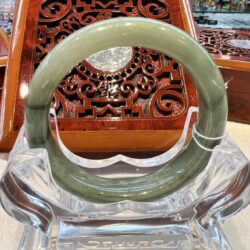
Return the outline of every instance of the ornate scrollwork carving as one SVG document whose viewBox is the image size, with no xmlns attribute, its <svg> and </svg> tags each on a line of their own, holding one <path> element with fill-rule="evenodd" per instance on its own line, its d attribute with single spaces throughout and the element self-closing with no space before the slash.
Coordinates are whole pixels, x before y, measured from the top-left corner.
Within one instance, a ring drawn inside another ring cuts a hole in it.
<svg viewBox="0 0 250 250">
<path fill-rule="evenodd" d="M 138 0 L 138 6 L 141 14 L 145 17 L 158 19 L 167 22 L 171 22 L 171 17 L 172 17 L 170 8 L 166 1 L 157 0 L 153 1 L 143 0 Z"/>
<path fill-rule="evenodd" d="M 55 100 L 54 104 L 59 118 L 79 118 L 88 119 L 103 118 L 107 119 L 114 118 L 140 118 L 173 117 L 182 113 L 187 105 L 186 94 L 181 66 L 169 58 L 156 51 L 142 48 L 132 48 L 132 59 L 122 68 L 113 72 L 105 70 L 103 71 L 96 68 L 88 61 L 84 61 L 74 68 L 71 72 L 61 83 L 55 94 Z M 98 21 L 110 18 L 125 16 L 140 16 L 157 19 L 165 22 L 172 23 L 172 10 L 166 1 L 156 0 L 147 1 L 143 0 L 134 1 L 130 0 L 123 1 L 115 0 L 111 1 L 97 0 L 84 1 L 80 0 L 75 1 L 67 0 L 44 0 L 41 6 L 40 15 L 37 32 L 36 48 L 34 60 L 36 66 L 56 44 L 75 31 L 85 26 Z"/>
<path fill-rule="evenodd" d="M 40 16 L 40 21 L 46 23 L 54 22 L 59 20 L 65 17 L 71 9 L 72 5 L 72 2 L 67 0 L 56 1 L 52 0 L 46 0 L 48 1 L 43 1 L 42 5 L 41 3 Z"/>
</svg>

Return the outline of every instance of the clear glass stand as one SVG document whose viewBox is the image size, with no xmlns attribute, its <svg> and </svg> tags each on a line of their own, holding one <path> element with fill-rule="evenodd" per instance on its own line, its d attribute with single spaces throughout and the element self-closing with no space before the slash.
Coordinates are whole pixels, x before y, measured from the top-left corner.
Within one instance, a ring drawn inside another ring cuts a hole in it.
<svg viewBox="0 0 250 250">
<path fill-rule="evenodd" d="M 66 191 L 56 184 L 51 173 L 48 155 L 46 149 L 30 149 L 22 129 L 9 159 L 7 168 L 1 180 L 1 203 L 6 212 L 14 218 L 26 225 L 19 249 L 124 249 L 231 249 L 220 227 L 220 222 L 233 215 L 249 204 L 250 196 L 250 166 L 248 160 L 233 141 L 225 134 L 220 145 L 216 146 L 207 165 L 202 172 L 177 191 L 160 199 L 144 202 L 137 202 L 128 200 L 112 203 L 97 203 L 82 199 Z M 111 158 L 100 160 L 83 159 L 75 155 L 66 148 L 61 141 L 57 130 L 57 139 L 65 155 L 83 168 L 97 175 L 113 178 L 119 176 L 138 176 L 148 174 L 174 158 L 185 148 L 190 130 L 189 125 L 192 114 L 198 111 L 197 108 L 190 108 L 181 138 L 174 147 L 159 156 L 147 159 L 138 159 L 130 158 L 120 155 Z"/>
</svg>

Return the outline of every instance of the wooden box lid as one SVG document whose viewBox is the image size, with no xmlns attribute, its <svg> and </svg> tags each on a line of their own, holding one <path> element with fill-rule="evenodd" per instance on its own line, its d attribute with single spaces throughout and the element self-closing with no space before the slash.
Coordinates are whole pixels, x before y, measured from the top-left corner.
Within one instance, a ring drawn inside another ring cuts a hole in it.
<svg viewBox="0 0 250 250">
<path fill-rule="evenodd" d="M 250 31 L 244 30 L 218 29 L 206 28 L 199 28 L 199 41 L 207 50 L 215 60 L 220 68 L 225 81 L 228 85 L 229 113 L 228 119 L 234 121 L 248 123 L 250 123 L 250 81 L 249 83 L 250 75 Z"/>
<path fill-rule="evenodd" d="M 199 42 L 203 45 L 216 61 L 218 65 L 224 68 L 229 68 L 233 70 L 250 71 L 250 31 L 242 30 L 221 29 L 207 28 L 199 28 L 198 32 L 199 34 Z"/>
<path fill-rule="evenodd" d="M 89 61 L 84 61 L 75 67 L 60 84 L 55 94 L 55 104 L 62 139 L 69 148 L 76 152 L 96 151 L 101 152 L 142 151 L 162 151 L 172 146 L 180 136 L 189 107 L 197 104 L 196 93 L 190 80 L 181 65 L 165 55 L 146 48 L 132 48 L 131 57 L 125 66 L 113 72 L 99 69 Z M 64 0 L 51 1 L 47 0 L 18 0 L 16 15 L 11 45 L 10 58 L 7 69 L 2 102 L 0 129 L 0 149 L 9 150 L 12 146 L 19 130 L 23 123 L 23 101 L 21 95 L 23 86 L 28 85 L 33 74 L 40 62 L 56 44 L 76 30 L 87 25 L 104 19 L 122 16 L 138 16 L 157 19 L 174 25 L 184 30 L 196 38 L 195 30 L 189 0 L 138 0 L 114 1 L 100 0 Z M 136 94 L 131 95 L 126 89 L 128 85 Z"/>
</svg>

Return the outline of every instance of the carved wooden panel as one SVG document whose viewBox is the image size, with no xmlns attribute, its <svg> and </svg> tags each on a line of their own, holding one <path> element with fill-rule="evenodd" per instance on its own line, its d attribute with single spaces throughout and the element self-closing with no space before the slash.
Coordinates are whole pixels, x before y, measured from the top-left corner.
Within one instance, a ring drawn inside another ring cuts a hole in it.
<svg viewBox="0 0 250 250">
<path fill-rule="evenodd" d="M 65 119 L 77 118 L 80 119 L 98 119 L 97 122 L 101 119 L 120 119 L 143 118 L 168 117 L 175 117 L 182 114 L 185 110 L 187 106 L 187 93 L 184 82 L 184 77 L 181 66 L 169 58 L 155 51 L 142 48 L 133 48 L 132 57 L 128 64 L 117 72 L 101 71 L 84 61 L 72 70 L 72 71 L 61 83 L 55 94 L 55 105 L 58 117 Z M 66 37 L 75 31 L 92 23 L 110 18 L 129 16 L 138 16 L 157 19 L 169 23 L 173 23 L 173 13 L 172 9 L 167 1 L 152 0 L 148 1 L 143 0 L 109 1 L 101 0 L 79 1 L 53 1 L 47 0 L 42 1 L 36 28 L 36 35 L 33 58 L 34 69 L 38 66 L 40 62 L 54 46 Z M 15 106 L 20 111 L 16 113 L 19 116 L 22 111 L 22 105 Z M 92 129 L 88 127 L 82 127 L 79 129 Z"/>
<path fill-rule="evenodd" d="M 202 45 L 216 58 L 222 57 L 232 60 L 246 61 L 250 62 L 250 33 L 249 31 L 216 29 L 200 29 L 199 40 Z"/>
<path fill-rule="evenodd" d="M 73 69 L 60 84 L 54 96 L 54 105 L 58 116 L 59 128 L 63 131 L 79 131 L 148 130 L 177 130 L 182 129 L 188 107 L 197 103 L 195 91 L 190 80 L 184 71 L 182 66 L 167 56 L 148 48 L 131 48 L 131 56 L 123 66 L 115 70 L 101 69 L 97 67 L 98 63 L 103 60 L 101 56 L 94 59 L 95 63 L 91 59 L 83 61 Z M 193 22 L 188 1 L 166 0 L 56 0 L 20 0 L 19 5 L 27 14 L 23 29 L 24 35 L 21 51 L 19 75 L 16 81 L 17 88 L 16 92 L 20 93 L 21 84 L 28 84 L 35 70 L 41 61 L 54 46 L 75 31 L 90 24 L 104 19 L 130 16 L 152 18 L 175 25 L 195 36 Z M 16 96 L 13 118 L 13 130 L 18 131 L 23 123 L 23 102 L 20 94 Z"/>
<path fill-rule="evenodd" d="M 187 105 L 187 95 L 182 72 L 179 65 L 165 56 L 154 51 L 141 48 L 133 48 L 133 58 L 127 66 L 120 70 L 114 73 L 108 72 L 102 72 L 92 67 L 86 61 L 77 66 L 61 83 L 55 95 L 58 117 L 66 119 L 72 118 L 87 119 L 104 119 L 120 118 L 124 119 L 137 118 L 174 117 L 183 113 Z"/>
</svg>

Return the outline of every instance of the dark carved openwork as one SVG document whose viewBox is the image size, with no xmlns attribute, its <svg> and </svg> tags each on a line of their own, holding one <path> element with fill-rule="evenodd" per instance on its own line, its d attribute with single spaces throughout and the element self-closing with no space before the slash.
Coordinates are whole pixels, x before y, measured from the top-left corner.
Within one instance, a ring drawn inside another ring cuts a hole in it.
<svg viewBox="0 0 250 250">
<path fill-rule="evenodd" d="M 229 56 L 233 59 L 234 57 L 244 61 L 250 61 L 250 32 L 248 31 L 233 30 L 211 29 L 200 29 L 199 41 L 207 50 L 210 53 L 219 57 L 222 56 Z"/>
<path fill-rule="evenodd" d="M 123 119 L 138 118 L 175 117 L 183 112 L 187 105 L 187 98 L 182 67 L 172 59 L 156 51 L 138 47 L 132 49 L 133 56 L 126 66 L 114 72 L 99 70 L 85 60 L 70 72 L 61 83 L 55 94 L 54 104 L 59 118 L 102 119 Z M 157 0 L 112 0 L 59 0 L 55 1 L 51 0 L 44 0 L 41 4 L 36 34 L 35 49 L 33 58 L 34 68 L 38 66 L 40 62 L 54 46 L 75 31 L 92 23 L 110 18 L 131 16 L 138 17 L 138 16 L 157 19 L 171 24 L 173 20 L 172 11 L 167 1 Z"/>
</svg>

